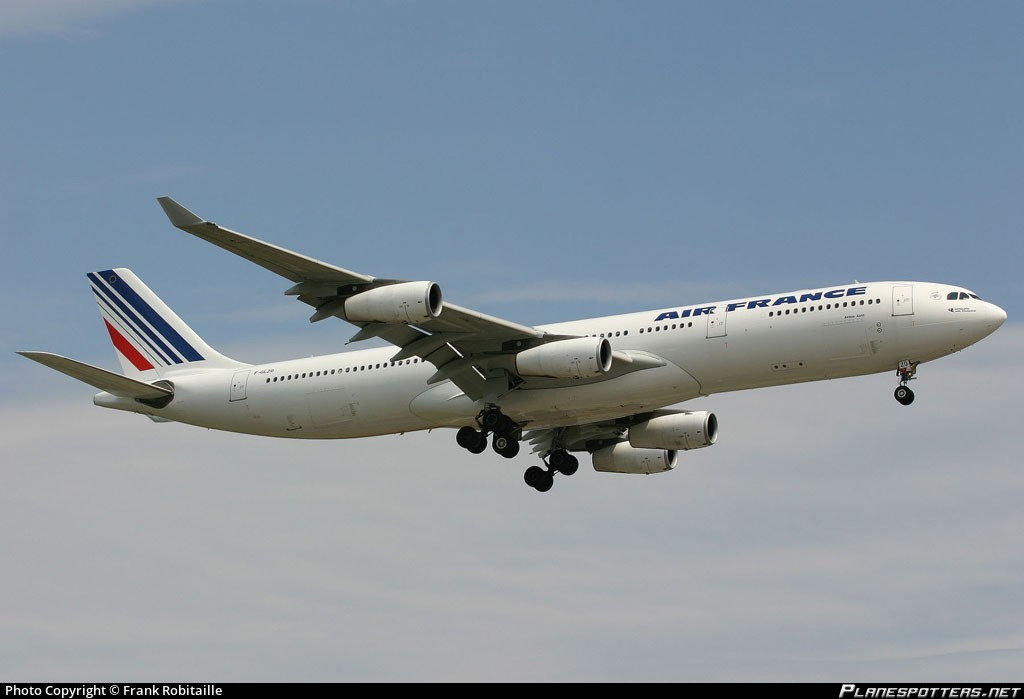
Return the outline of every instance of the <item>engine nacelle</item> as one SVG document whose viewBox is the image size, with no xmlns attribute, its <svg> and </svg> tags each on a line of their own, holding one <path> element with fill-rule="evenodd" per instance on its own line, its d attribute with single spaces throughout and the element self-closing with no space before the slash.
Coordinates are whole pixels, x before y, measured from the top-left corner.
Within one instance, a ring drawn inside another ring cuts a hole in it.
<svg viewBox="0 0 1024 699">
<path fill-rule="evenodd" d="M 617 443 L 593 452 L 593 466 L 596 471 L 631 474 L 648 474 L 665 472 L 671 470 L 676 465 L 677 455 L 676 450 L 646 449 L 637 449 L 626 443 Z"/>
<path fill-rule="evenodd" d="M 347 320 L 362 322 L 400 323 L 408 324 L 426 321 L 439 317 L 443 307 L 441 289 L 435 282 L 419 281 L 417 282 L 406 282 L 378 287 L 355 295 L 347 299 L 344 304 L 344 312 Z"/>
<path fill-rule="evenodd" d="M 705 411 L 668 414 L 657 416 L 629 428 L 628 435 L 629 442 L 633 447 L 645 448 L 687 450 L 708 447 L 716 442 L 718 434 L 718 421 L 713 413 Z"/>
<path fill-rule="evenodd" d="M 516 372 L 523 376 L 530 376 L 579 379 L 598 376 L 610 370 L 612 363 L 612 348 L 607 338 L 582 337 L 551 342 L 520 352 L 515 356 Z"/>
</svg>

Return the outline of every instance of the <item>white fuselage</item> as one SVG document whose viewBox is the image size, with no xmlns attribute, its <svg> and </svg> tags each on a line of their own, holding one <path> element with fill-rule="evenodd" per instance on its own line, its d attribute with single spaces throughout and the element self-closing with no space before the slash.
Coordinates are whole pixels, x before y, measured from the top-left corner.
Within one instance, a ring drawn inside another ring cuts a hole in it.
<svg viewBox="0 0 1024 699">
<path fill-rule="evenodd" d="M 924 362 L 961 350 L 995 331 L 1007 317 L 1003 310 L 951 285 L 917 282 L 859 283 L 562 323 L 539 328 L 552 334 L 607 337 L 616 352 L 650 357 L 660 365 L 596 379 L 585 379 L 548 389 L 549 381 L 528 381 L 498 398 L 503 413 L 530 429 L 578 424 L 635 414 L 715 393 L 896 370 L 899 361 Z M 159 409 L 105 393 L 97 394 L 95 404 L 210 428 L 261 435 L 298 438 L 349 438 L 473 424 L 484 403 L 468 399 L 450 380 L 427 385 L 437 368 L 419 358 L 390 362 L 397 349 L 385 347 L 230 369 L 185 369 L 163 376 L 174 384 L 174 401 Z"/>
</svg>

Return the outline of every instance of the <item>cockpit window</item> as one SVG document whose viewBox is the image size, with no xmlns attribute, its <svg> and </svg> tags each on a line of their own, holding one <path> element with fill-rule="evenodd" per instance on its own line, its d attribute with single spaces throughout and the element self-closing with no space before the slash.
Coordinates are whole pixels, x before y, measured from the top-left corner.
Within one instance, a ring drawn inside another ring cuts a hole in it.
<svg viewBox="0 0 1024 699">
<path fill-rule="evenodd" d="M 947 300 L 965 300 L 971 298 L 978 300 L 981 300 L 979 296 L 973 293 L 969 292 L 959 291 L 952 291 L 947 294 Z"/>
<path fill-rule="evenodd" d="M 953 292 L 949 292 L 947 295 L 947 300 L 957 300 L 959 295 L 958 292 L 954 291 Z"/>
</svg>

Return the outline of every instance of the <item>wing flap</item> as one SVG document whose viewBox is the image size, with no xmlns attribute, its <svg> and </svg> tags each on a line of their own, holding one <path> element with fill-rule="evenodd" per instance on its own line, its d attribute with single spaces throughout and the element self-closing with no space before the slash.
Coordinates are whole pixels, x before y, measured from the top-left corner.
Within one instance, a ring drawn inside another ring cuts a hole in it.
<svg viewBox="0 0 1024 699">
<path fill-rule="evenodd" d="M 19 351 L 18 354 L 65 374 L 99 389 L 117 396 L 153 400 L 174 395 L 172 390 L 140 381 L 91 365 L 58 355 L 45 352 Z"/>
</svg>

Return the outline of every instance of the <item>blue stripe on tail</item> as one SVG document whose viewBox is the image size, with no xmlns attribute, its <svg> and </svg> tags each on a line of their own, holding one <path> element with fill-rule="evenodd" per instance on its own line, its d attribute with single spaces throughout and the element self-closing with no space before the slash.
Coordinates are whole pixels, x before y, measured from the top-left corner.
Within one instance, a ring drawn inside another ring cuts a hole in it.
<svg viewBox="0 0 1024 699">
<path fill-rule="evenodd" d="M 185 361 L 201 361 L 205 358 L 169 324 L 125 282 L 113 270 L 112 269 L 98 273 L 89 273 L 89 277 L 103 293 L 132 318 L 136 317 L 124 304 L 104 287 L 104 282 L 112 288 L 170 344 L 175 348 Z M 142 323 L 137 323 L 139 329 L 144 330 L 180 364 L 180 361 L 169 348 Z"/>
<path fill-rule="evenodd" d="M 134 321 L 126 317 L 117 307 L 113 305 L 103 293 L 93 285 L 91 289 L 101 310 L 106 312 L 124 332 L 128 333 L 150 356 L 150 360 L 156 360 L 164 366 L 183 362 L 179 357 L 165 348 L 161 350 L 147 334 L 151 334 L 147 327 L 145 334 L 136 327 L 139 325 L 137 317 Z"/>
</svg>

